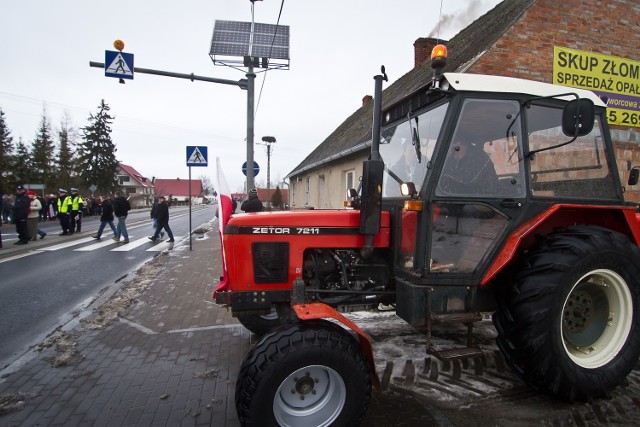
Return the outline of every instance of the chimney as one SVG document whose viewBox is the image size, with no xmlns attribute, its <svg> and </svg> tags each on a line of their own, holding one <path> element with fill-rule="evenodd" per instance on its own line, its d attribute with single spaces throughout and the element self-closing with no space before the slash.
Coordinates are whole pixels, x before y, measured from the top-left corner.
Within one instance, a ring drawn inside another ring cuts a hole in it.
<svg viewBox="0 0 640 427">
<path fill-rule="evenodd" d="M 365 95 L 362 99 L 362 106 L 365 107 L 369 102 L 373 100 L 373 97 L 370 95 Z"/>
<path fill-rule="evenodd" d="M 431 54 L 432 49 L 439 43 L 439 39 L 433 38 L 418 38 L 414 43 L 414 69 L 419 68 L 425 61 L 430 60 Z"/>
</svg>

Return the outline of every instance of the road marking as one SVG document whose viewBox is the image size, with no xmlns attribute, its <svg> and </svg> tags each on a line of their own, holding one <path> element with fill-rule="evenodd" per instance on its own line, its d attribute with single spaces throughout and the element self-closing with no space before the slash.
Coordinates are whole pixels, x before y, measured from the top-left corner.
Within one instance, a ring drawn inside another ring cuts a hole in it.
<svg viewBox="0 0 640 427">
<path fill-rule="evenodd" d="M 82 239 L 81 239 L 63 243 L 48 247 L 41 248 L 41 250 L 50 251 L 54 251 L 74 246 L 94 240 L 92 237 L 87 237 Z"/>
<path fill-rule="evenodd" d="M 22 258 L 36 254 L 42 252 L 39 250 L 33 250 L 22 254 L 20 254 L 6 258 L 0 260 L 0 264 L 6 262 Z"/>
<path fill-rule="evenodd" d="M 221 329 L 238 328 L 242 328 L 242 324 L 223 324 L 225 325 L 220 325 L 200 327 L 196 327 L 184 329 L 170 330 L 166 333 L 183 333 L 203 331 Z"/>
<path fill-rule="evenodd" d="M 119 321 L 128 325 L 134 328 L 143 333 L 150 335 L 155 335 L 159 333 L 157 332 L 152 330 L 138 323 L 132 321 L 124 317 L 119 317 Z"/>
<path fill-rule="evenodd" d="M 97 243 L 91 245 L 76 249 L 73 250 L 75 251 L 91 251 L 95 250 L 111 245 L 115 245 L 116 243 L 117 242 L 113 241 L 111 237 L 106 237 L 107 240 L 101 241 L 97 241 Z"/>
<path fill-rule="evenodd" d="M 119 251 L 123 252 L 125 251 L 129 251 L 143 245 L 152 242 L 146 237 L 144 237 L 131 242 L 127 244 L 118 244 L 121 245 L 111 250 L 112 251 Z"/>
<path fill-rule="evenodd" d="M 151 248 L 147 249 L 147 251 L 156 252 L 160 252 L 170 248 L 173 247 L 174 243 L 172 242 L 165 241 L 156 245 Z M 174 240 L 178 240 L 182 238 L 179 236 L 174 236 Z"/>
</svg>

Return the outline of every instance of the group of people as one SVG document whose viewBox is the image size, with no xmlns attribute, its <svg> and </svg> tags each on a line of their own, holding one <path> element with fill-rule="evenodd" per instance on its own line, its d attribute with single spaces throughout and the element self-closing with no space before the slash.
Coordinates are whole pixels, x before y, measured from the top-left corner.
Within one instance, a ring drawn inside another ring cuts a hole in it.
<svg viewBox="0 0 640 427">
<path fill-rule="evenodd" d="M 77 188 L 71 188 L 71 192 L 68 196 L 66 189 L 59 188 L 58 192 L 57 205 L 57 215 L 63 232 L 59 235 L 69 235 L 81 232 L 82 218 L 82 208 L 84 205 L 84 200 L 79 194 Z"/>
<path fill-rule="evenodd" d="M 16 226 L 16 231 L 18 235 L 18 239 L 14 244 L 21 245 L 27 244 L 30 240 L 36 240 L 39 235 L 41 239 L 48 234 L 38 228 L 39 212 L 42 208 L 40 200 L 36 197 L 36 193 L 30 190 L 27 192 L 24 186 L 20 185 L 16 189 L 16 193 L 12 207 L 12 216 Z"/>
<path fill-rule="evenodd" d="M 24 186 L 18 185 L 10 207 L 12 220 L 15 224 L 18 237 L 15 245 L 23 245 L 32 240 L 42 239 L 48 234 L 38 227 L 38 222 L 43 208 L 42 203 L 35 192 L 26 190 Z M 113 233 L 113 240 L 124 244 L 129 243 L 129 237 L 126 225 L 126 219 L 131 208 L 129 200 L 118 191 L 112 199 L 102 196 L 95 199 L 95 203 L 101 207 L 100 224 L 96 234 L 91 237 L 100 240 L 106 226 L 110 227 Z M 66 236 L 81 232 L 82 222 L 82 210 L 85 205 L 84 200 L 76 188 L 71 188 L 69 195 L 66 189 L 60 188 L 55 204 L 57 215 L 62 231 L 58 236 Z M 153 235 L 148 238 L 154 242 L 164 237 L 165 231 L 169 238 L 168 242 L 174 242 L 174 236 L 169 224 L 169 204 L 164 196 L 160 195 L 154 202 L 150 214 L 154 231 Z M 0 198 L 0 210 L 4 211 L 5 206 L 4 198 Z M 117 225 L 113 222 L 117 218 Z M 253 198 L 257 198 L 256 192 Z"/>
<path fill-rule="evenodd" d="M 100 224 L 97 233 L 91 237 L 100 240 L 106 225 L 109 225 L 113 233 L 112 239 L 117 242 L 125 244 L 129 242 L 129 237 L 126 225 L 126 219 L 131 208 L 129 201 L 120 192 L 116 192 L 113 199 L 100 196 L 98 201 L 101 206 L 101 211 Z M 114 223 L 114 218 L 117 218 L 117 227 Z"/>
</svg>

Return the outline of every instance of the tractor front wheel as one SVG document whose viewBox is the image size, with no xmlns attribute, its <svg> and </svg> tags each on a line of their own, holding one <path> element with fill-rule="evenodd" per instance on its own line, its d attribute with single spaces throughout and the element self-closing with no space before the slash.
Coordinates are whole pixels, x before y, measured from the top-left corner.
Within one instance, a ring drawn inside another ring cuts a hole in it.
<svg viewBox="0 0 640 427">
<path fill-rule="evenodd" d="M 621 383 L 637 362 L 640 352 L 640 316 L 638 303 L 640 296 L 640 250 L 622 234 L 596 226 L 574 226 L 549 236 L 540 248 L 529 255 L 527 268 L 518 275 L 512 289 L 500 298 L 499 308 L 493 317 L 498 333 L 498 345 L 510 366 L 530 385 L 568 401 L 583 400 L 605 395 L 613 388 Z"/>
<path fill-rule="evenodd" d="M 317 320 L 293 323 L 275 330 L 263 337 L 249 353 L 241 368 L 236 387 L 236 408 L 242 425 L 268 426 L 354 426 L 360 423 L 366 412 L 371 392 L 371 384 L 368 364 L 363 357 L 357 341 L 344 329 L 330 322 Z"/>
<path fill-rule="evenodd" d="M 262 315 L 254 314 L 242 314 L 238 316 L 238 319 L 243 326 L 256 335 L 261 336 L 283 325 L 290 320 L 291 310 L 288 303 L 279 303 L 273 305 L 270 313 Z"/>
</svg>

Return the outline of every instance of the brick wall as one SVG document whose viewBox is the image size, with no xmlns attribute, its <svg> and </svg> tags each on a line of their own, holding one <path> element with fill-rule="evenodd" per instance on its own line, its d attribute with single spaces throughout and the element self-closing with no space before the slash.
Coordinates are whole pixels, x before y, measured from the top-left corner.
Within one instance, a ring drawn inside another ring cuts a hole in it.
<svg viewBox="0 0 640 427">
<path fill-rule="evenodd" d="M 553 50 L 555 45 L 640 61 L 640 2 L 636 0 L 538 0 L 515 25 L 510 28 L 468 71 L 472 73 L 492 74 L 529 79 L 551 83 L 553 79 Z M 640 166 L 640 128 L 613 127 L 612 132 L 622 185 L 626 187 L 626 198 L 630 201 L 640 202 L 640 186 L 630 186 L 626 184 L 630 168 L 634 166 Z"/>
</svg>

